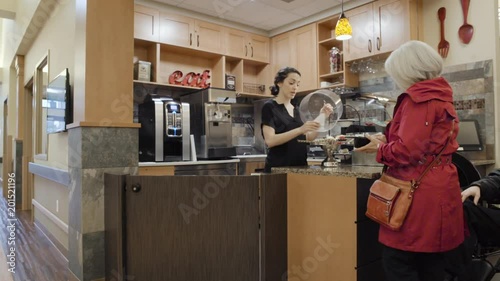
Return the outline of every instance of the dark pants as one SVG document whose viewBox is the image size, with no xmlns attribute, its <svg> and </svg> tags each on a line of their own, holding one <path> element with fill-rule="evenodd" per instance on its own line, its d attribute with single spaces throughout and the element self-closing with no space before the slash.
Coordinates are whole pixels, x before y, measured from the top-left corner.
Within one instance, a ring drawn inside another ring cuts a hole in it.
<svg viewBox="0 0 500 281">
<path fill-rule="evenodd" d="M 464 202 L 464 213 L 472 238 L 483 247 L 500 247 L 500 209 L 492 207 L 488 208 L 474 205 L 469 199 Z"/>
<path fill-rule="evenodd" d="M 496 248 L 500 247 L 500 209 L 483 207 L 474 205 L 469 199 L 464 202 L 464 213 L 469 232 L 464 241 L 452 254 L 446 256 L 447 258 L 447 271 L 453 276 L 457 276 L 456 280 L 463 281 L 474 281 L 478 279 L 478 276 L 473 276 L 475 271 L 471 269 L 474 265 L 470 263 L 474 254 L 479 249 L 492 247 Z"/>
<path fill-rule="evenodd" d="M 384 269 L 386 276 L 386 281 L 444 281 L 446 276 L 445 265 L 445 260 L 442 253 L 424 253 L 408 252 L 384 246 L 382 256 Z"/>
</svg>

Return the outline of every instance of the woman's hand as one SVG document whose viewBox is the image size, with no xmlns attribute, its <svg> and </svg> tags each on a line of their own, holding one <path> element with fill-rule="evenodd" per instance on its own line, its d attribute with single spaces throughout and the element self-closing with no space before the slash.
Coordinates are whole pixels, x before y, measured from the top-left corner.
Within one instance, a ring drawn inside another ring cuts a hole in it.
<svg viewBox="0 0 500 281">
<path fill-rule="evenodd" d="M 300 128 L 302 132 L 302 134 L 305 134 L 311 131 L 317 131 L 320 127 L 320 123 L 315 121 L 308 121 L 304 123 Z"/>
<path fill-rule="evenodd" d="M 371 142 L 364 146 L 358 148 L 354 148 L 354 151 L 357 151 L 369 153 L 377 152 L 380 145 L 386 143 L 386 139 L 384 135 L 380 134 L 375 134 L 377 135 L 365 135 L 366 138 L 370 140 L 370 141 Z"/>
<path fill-rule="evenodd" d="M 324 113 L 326 118 L 328 118 L 333 112 L 333 108 L 331 104 L 327 103 L 325 104 L 324 104 L 320 111 L 320 113 Z"/>
<path fill-rule="evenodd" d="M 477 204 L 480 198 L 481 194 L 480 187 L 475 185 L 473 186 L 471 186 L 463 191 L 462 192 L 461 194 L 462 198 L 462 202 L 464 202 L 467 198 L 472 196 L 474 204 L 478 205 Z"/>
</svg>

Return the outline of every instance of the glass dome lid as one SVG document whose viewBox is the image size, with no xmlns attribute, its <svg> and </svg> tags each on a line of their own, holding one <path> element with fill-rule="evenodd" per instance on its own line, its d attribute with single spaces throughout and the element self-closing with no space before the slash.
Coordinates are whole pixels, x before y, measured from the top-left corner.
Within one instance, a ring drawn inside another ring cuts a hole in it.
<svg viewBox="0 0 500 281">
<path fill-rule="evenodd" d="M 312 121 L 316 120 L 320 123 L 320 127 L 319 132 L 325 132 L 331 130 L 336 124 L 342 115 L 343 111 L 343 105 L 341 99 L 339 95 L 329 90 L 323 89 L 311 93 L 304 97 L 300 103 L 299 108 L 300 117 L 303 122 Z M 331 104 L 333 108 L 333 113 L 327 118 L 322 114 L 320 112 L 321 108 L 326 104 Z"/>
</svg>

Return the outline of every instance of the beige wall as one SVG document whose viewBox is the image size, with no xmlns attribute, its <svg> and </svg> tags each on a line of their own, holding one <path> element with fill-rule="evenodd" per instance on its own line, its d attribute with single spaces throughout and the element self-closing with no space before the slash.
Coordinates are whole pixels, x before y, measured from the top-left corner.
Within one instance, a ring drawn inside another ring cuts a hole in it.
<svg viewBox="0 0 500 281">
<path fill-rule="evenodd" d="M 57 183 L 35 175 L 34 180 L 35 189 L 34 190 L 34 199 L 59 219 L 65 224 L 68 225 L 69 188 Z M 65 231 L 46 215 L 35 208 L 34 209 L 35 218 L 42 223 L 55 238 L 68 250 L 68 235 Z M 58 209 L 57 211 L 56 204 L 58 204 Z"/>
<path fill-rule="evenodd" d="M 471 42 L 466 45 L 460 42 L 458 35 L 458 31 L 463 22 L 463 16 L 460 1 L 438 0 L 424 0 L 423 10 L 424 28 L 424 41 L 437 49 L 440 38 L 440 25 L 437 12 L 440 7 L 446 7 L 445 32 L 445 39 L 450 43 L 450 47 L 448 56 L 444 61 L 447 66 L 486 60 L 495 58 L 494 32 L 498 24 L 497 15 L 497 0 L 491 0 L 471 1 L 468 17 L 468 23 L 474 26 L 474 33 Z"/>
<path fill-rule="evenodd" d="M 74 1 L 61 1 L 61 4 L 56 7 L 50 17 L 46 22 L 44 27 L 34 41 L 32 46 L 25 57 L 25 64 L 26 74 L 25 81 L 28 81 L 33 75 L 38 63 L 46 56 L 49 51 L 49 82 L 64 69 L 69 67 L 70 83 L 72 84 L 74 69 L 74 50 L 75 10 L 75 5 Z M 52 166 L 61 169 L 66 170 L 68 165 L 68 152 L 67 133 L 49 134 L 47 157 L 47 161 L 35 159 L 36 163 Z"/>
</svg>

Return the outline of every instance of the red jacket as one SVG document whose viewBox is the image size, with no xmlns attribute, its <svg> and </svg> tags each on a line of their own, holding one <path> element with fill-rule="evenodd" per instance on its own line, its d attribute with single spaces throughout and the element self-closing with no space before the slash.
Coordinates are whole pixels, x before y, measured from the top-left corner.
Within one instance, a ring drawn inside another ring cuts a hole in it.
<svg viewBox="0 0 500 281">
<path fill-rule="evenodd" d="M 379 241 L 386 246 L 402 250 L 414 252 L 443 252 L 457 247 L 464 239 L 463 211 L 462 207 L 460 186 L 456 168 L 451 162 L 451 156 L 458 148 L 456 137 L 458 130 L 458 119 L 453 104 L 453 94 L 450 86 L 445 79 L 440 77 L 435 79 L 419 82 L 414 84 L 398 97 L 394 112 L 393 120 L 387 125 L 386 132 L 387 144 L 380 146 L 377 155 L 377 161 L 388 166 L 387 174 L 400 179 L 407 180 L 416 179 L 445 145 L 452 127 L 453 119 L 455 123 L 453 133 L 449 144 L 443 152 L 442 160 L 440 164 L 431 168 L 422 180 L 420 186 L 415 192 L 415 196 L 403 227 L 400 231 L 392 231 L 384 227 L 379 228 Z"/>
</svg>

